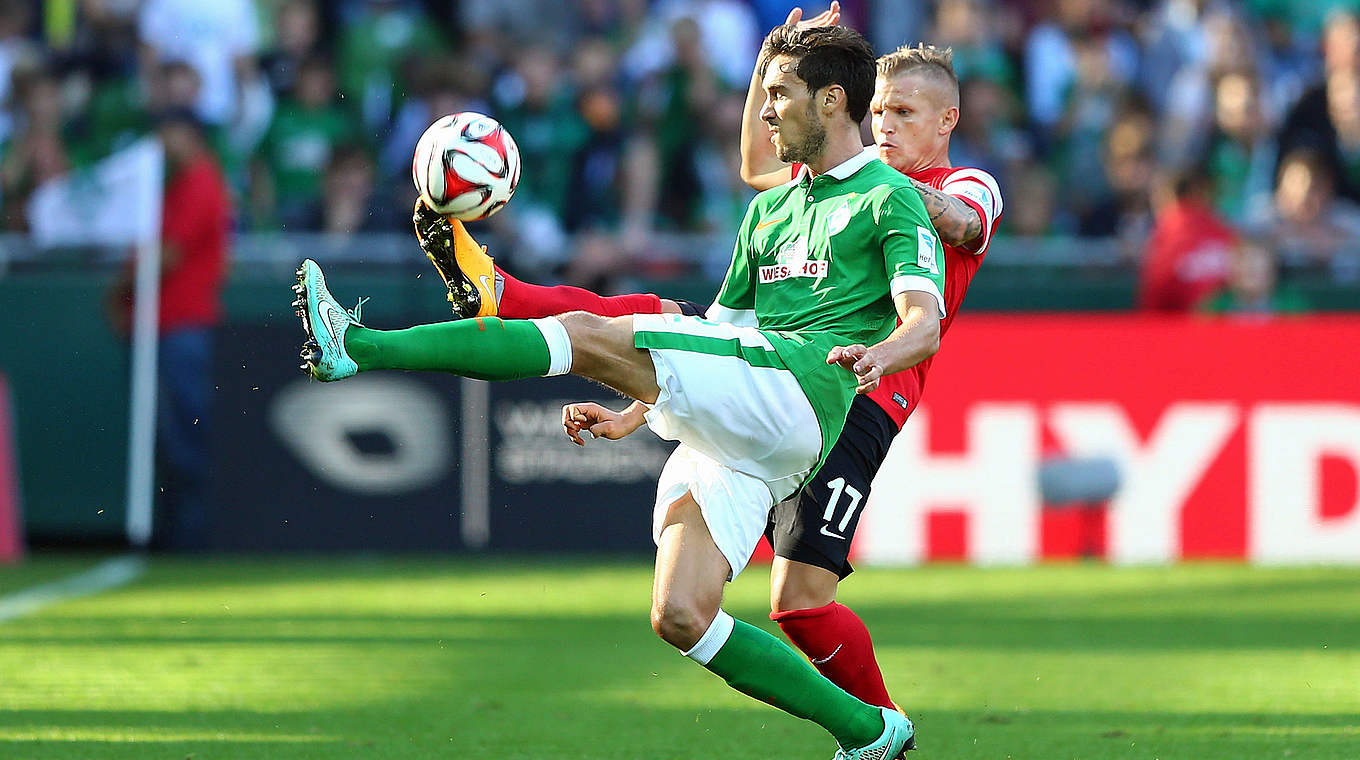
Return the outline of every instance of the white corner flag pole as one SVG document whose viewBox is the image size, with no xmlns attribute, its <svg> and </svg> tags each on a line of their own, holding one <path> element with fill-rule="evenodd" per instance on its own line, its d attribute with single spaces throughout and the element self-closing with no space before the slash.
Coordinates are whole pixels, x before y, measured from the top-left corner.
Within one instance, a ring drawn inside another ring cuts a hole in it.
<svg viewBox="0 0 1360 760">
<path fill-rule="evenodd" d="M 149 241 L 138 245 L 135 273 L 130 390 L 130 411 L 128 457 L 126 527 L 128 540 L 134 547 L 143 548 L 150 542 L 153 519 L 155 436 L 157 393 L 158 314 L 160 278 L 160 241 Z"/>
<path fill-rule="evenodd" d="M 129 422 L 126 530 L 129 542 L 137 548 L 148 545 L 152 530 L 159 299 L 161 258 L 161 226 L 165 159 L 163 148 L 158 139 L 149 136 L 101 160 L 77 182 L 70 177 L 54 178 L 36 188 L 27 207 L 33 238 L 42 248 L 67 245 L 136 246 Z M 83 224 L 68 224 L 73 209 L 78 212 Z"/>
<path fill-rule="evenodd" d="M 126 524 L 127 537 L 132 547 L 145 548 L 151 540 L 153 520 L 157 394 L 157 367 L 160 283 L 161 277 L 161 219 L 163 159 L 158 144 L 146 169 L 152 181 L 139 182 L 138 214 L 143 214 L 136 251 L 132 329 Z"/>
</svg>

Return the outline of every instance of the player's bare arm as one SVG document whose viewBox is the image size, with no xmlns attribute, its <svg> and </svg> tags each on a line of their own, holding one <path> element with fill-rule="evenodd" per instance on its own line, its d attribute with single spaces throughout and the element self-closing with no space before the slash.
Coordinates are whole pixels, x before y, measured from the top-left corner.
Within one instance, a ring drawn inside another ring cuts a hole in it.
<svg viewBox="0 0 1360 760">
<path fill-rule="evenodd" d="M 966 246 L 979 238 L 983 231 L 983 222 L 977 211 L 958 197 L 933 188 L 915 179 L 910 180 L 920 194 L 932 223 L 943 242 L 957 246 Z"/>
<path fill-rule="evenodd" d="M 580 435 L 583 430 L 596 438 L 618 440 L 634 432 L 645 423 L 644 415 L 648 407 L 639 402 L 635 402 L 621 412 L 616 412 L 594 402 L 580 402 L 564 405 L 562 421 L 566 435 L 577 445 L 584 446 L 586 441 Z"/>
<path fill-rule="evenodd" d="M 767 96 L 758 67 L 753 72 L 745 103 L 740 140 L 741 165 L 740 174 L 743 182 L 759 192 L 789 181 L 789 165 L 778 158 L 764 122 L 760 116 Z M 801 7 L 792 8 L 786 19 L 786 24 L 795 24 L 801 27 L 830 26 L 838 23 L 840 16 L 840 2 L 832 2 L 829 10 L 804 21 Z"/>
<path fill-rule="evenodd" d="M 883 376 L 905 370 L 934 355 L 939 350 L 940 330 L 938 303 L 932 294 L 912 290 L 896 295 L 894 301 L 901 323 L 885 340 L 868 347 L 861 344 L 833 348 L 828 354 L 827 363 L 840 365 L 858 376 L 857 392 L 862 394 L 874 391 Z"/>
</svg>

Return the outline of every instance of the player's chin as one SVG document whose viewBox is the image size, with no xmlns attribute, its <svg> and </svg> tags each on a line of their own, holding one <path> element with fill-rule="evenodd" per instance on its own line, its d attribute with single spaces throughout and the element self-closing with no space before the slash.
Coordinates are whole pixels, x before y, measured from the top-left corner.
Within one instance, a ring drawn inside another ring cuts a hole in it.
<svg viewBox="0 0 1360 760">
<path fill-rule="evenodd" d="M 894 169 L 901 171 L 906 171 L 907 162 L 905 157 L 900 150 L 893 146 L 880 146 L 878 150 L 880 160 L 887 164 Z"/>
</svg>

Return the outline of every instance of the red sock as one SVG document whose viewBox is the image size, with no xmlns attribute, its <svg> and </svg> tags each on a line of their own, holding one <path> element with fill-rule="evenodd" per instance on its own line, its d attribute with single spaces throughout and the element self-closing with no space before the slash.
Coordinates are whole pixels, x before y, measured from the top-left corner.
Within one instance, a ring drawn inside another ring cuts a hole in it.
<svg viewBox="0 0 1360 760">
<path fill-rule="evenodd" d="M 639 313 L 661 313 L 661 298 L 652 294 L 631 294 L 615 296 L 601 296 L 586 289 L 570 286 L 541 286 L 517 280 L 497 267 L 496 271 L 505 281 L 498 305 L 498 316 L 504 318 L 540 318 L 572 311 L 585 311 L 605 317 L 623 316 Z"/>
<path fill-rule="evenodd" d="M 850 694 L 869 704 L 896 710 L 888 694 L 874 654 L 871 638 L 866 626 L 852 610 L 836 602 L 821 607 L 770 613 L 772 618 L 791 641 L 808 656 L 818 671 Z"/>
</svg>

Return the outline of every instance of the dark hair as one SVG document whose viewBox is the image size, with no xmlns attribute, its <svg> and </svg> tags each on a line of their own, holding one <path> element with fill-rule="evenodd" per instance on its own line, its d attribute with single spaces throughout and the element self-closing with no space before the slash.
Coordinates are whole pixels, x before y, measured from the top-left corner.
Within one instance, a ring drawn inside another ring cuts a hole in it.
<svg viewBox="0 0 1360 760">
<path fill-rule="evenodd" d="M 328 55 L 323 52 L 313 52 L 304 56 L 298 65 L 298 71 L 313 69 L 322 69 L 328 74 L 334 75 L 332 59 Z"/>
<path fill-rule="evenodd" d="M 159 73 L 163 76 L 167 77 L 173 74 L 182 73 L 188 73 L 200 81 L 202 80 L 197 69 L 187 62 L 182 60 L 170 60 L 163 62 L 160 66 Z"/>
<path fill-rule="evenodd" d="M 365 168 L 373 169 L 373 160 L 367 149 L 361 143 L 347 142 L 334 147 L 326 166 L 326 171 L 334 171 L 342 167 L 356 162 L 364 164 Z"/>
<path fill-rule="evenodd" d="M 1172 193 L 1177 200 L 1183 200 L 1193 197 L 1207 198 L 1214 192 L 1215 186 L 1214 176 L 1206 161 L 1199 161 L 1175 170 L 1169 175 L 1169 182 Z"/>
<path fill-rule="evenodd" d="M 786 55 L 796 60 L 793 73 L 806 83 L 810 93 L 832 84 L 838 84 L 847 92 L 847 114 L 856 123 L 862 121 L 867 112 L 873 95 L 876 72 L 875 57 L 871 46 L 859 33 L 845 26 L 799 28 L 793 24 L 773 28 L 763 43 L 759 61 L 759 74 L 763 77 L 771 60 L 777 55 Z"/>
<path fill-rule="evenodd" d="M 1276 171 L 1276 182 L 1277 186 L 1286 166 L 1293 164 L 1301 164 L 1313 174 L 1329 185 L 1334 185 L 1336 181 L 1336 173 L 1333 167 L 1319 149 L 1311 145 L 1307 144 L 1293 147 L 1281 154 Z"/>
<path fill-rule="evenodd" d="M 201 137 L 206 137 L 206 125 L 193 109 L 187 106 L 172 106 L 154 114 L 153 120 L 156 127 L 167 126 L 185 126 L 191 128 Z"/>
</svg>

